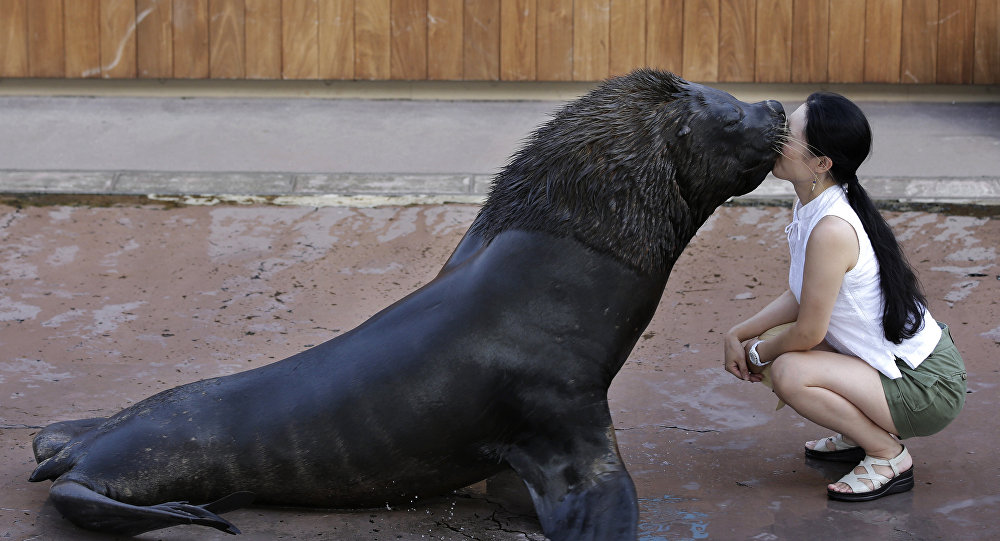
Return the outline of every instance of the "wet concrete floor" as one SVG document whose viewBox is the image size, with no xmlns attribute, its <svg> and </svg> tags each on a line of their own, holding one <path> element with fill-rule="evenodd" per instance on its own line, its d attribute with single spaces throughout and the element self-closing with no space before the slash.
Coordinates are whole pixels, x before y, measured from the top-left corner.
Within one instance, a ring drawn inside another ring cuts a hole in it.
<svg viewBox="0 0 1000 541">
<path fill-rule="evenodd" d="M 178 207 L 127 204 L 109 208 L 81 206 L 0 207 L 0 491 L 0 539 L 109 539 L 73 528 L 47 501 L 48 483 L 27 483 L 32 467 L 31 438 L 41 426 L 60 420 L 109 415 L 154 393 L 184 383 L 261 366 L 343 333 L 433 277 L 474 217 L 477 207 L 464 205 L 363 208 L 250 206 Z M 723 207 L 704 226 L 675 267 L 655 318 L 609 392 L 620 448 L 639 491 L 641 540 L 689 539 L 987 539 L 1000 537 L 1000 469 L 997 465 L 1000 334 L 1000 266 L 997 261 L 1000 219 L 910 211 L 886 213 L 925 286 L 934 317 L 949 324 L 968 365 L 970 393 L 963 414 L 941 434 L 907 441 L 915 460 L 916 489 L 863 505 L 827 501 L 824 486 L 851 467 L 805 461 L 801 442 L 827 434 L 786 408 L 775 412 L 775 397 L 763 386 L 739 381 L 722 370 L 720 333 L 767 303 L 786 287 L 787 250 L 783 230 L 791 210 L 777 207 Z M 544 539 L 523 492 L 508 478 L 400 507 L 358 511 L 252 508 L 227 514 L 248 539 L 497 540 Z M 142 535 L 140 539 L 229 539 L 228 535 L 193 527 L 178 527 Z"/>
</svg>

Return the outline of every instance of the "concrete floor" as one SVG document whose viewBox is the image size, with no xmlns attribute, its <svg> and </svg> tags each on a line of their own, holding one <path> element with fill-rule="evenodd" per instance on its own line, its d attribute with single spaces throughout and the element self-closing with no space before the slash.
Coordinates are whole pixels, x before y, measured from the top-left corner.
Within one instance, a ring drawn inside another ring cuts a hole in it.
<svg viewBox="0 0 1000 541">
<path fill-rule="evenodd" d="M 433 277 L 476 214 L 475 206 L 451 205 L 366 208 L 246 206 L 178 207 L 127 204 L 109 208 L 60 206 L 0 207 L 0 426 L 0 539 L 109 539 L 73 528 L 47 501 L 48 483 L 27 483 L 33 465 L 30 441 L 40 427 L 57 420 L 109 415 L 156 392 L 194 380 L 240 371 L 277 360 L 340 334 Z M 766 303 L 786 286 L 787 251 L 783 229 L 791 214 L 786 207 L 722 207 L 702 229 L 676 266 L 655 318 L 609 391 L 620 447 L 639 492 L 643 541 L 686 539 L 987 539 L 1000 537 L 1000 471 L 997 466 L 1000 329 L 1000 267 L 997 263 L 998 206 L 977 217 L 917 212 L 887 213 L 924 285 L 935 317 L 949 324 L 968 365 L 970 394 L 963 414 L 940 435 L 907 441 L 916 462 L 915 490 L 861 505 L 827 501 L 824 486 L 851 467 L 805 461 L 801 442 L 827 433 L 786 408 L 775 412 L 775 398 L 765 387 L 739 381 L 722 370 L 720 332 Z M 353 511 L 253 508 L 227 514 L 248 539 L 428 539 L 541 540 L 538 523 L 517 484 L 507 478 L 401 508 Z M 179 527 L 143 535 L 141 539 L 229 539 L 213 530 Z"/>
</svg>

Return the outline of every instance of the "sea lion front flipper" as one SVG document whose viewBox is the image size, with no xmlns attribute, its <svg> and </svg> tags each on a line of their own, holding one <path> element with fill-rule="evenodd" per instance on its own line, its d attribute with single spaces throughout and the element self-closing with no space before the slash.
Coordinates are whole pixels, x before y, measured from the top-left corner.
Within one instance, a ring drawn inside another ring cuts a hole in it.
<svg viewBox="0 0 1000 541">
<path fill-rule="evenodd" d="M 139 506 L 123 503 L 100 494 L 75 481 L 56 481 L 49 492 L 55 506 L 67 519 L 82 528 L 129 536 L 177 525 L 191 524 L 211 527 L 230 534 L 240 534 L 239 529 L 210 510 L 231 510 L 250 503 L 253 497 L 251 493 L 237 493 L 210 504 L 199 506 L 181 502 L 170 502 L 149 506 Z"/>
<path fill-rule="evenodd" d="M 531 495 L 545 535 L 553 541 L 634 541 L 637 535 L 638 509 L 635 487 L 619 455 L 613 429 L 608 413 L 608 424 L 603 428 L 587 428 L 577 425 L 574 433 L 565 424 L 545 435 L 538 434 L 535 438 L 510 450 L 506 460 L 523 479 Z"/>
</svg>

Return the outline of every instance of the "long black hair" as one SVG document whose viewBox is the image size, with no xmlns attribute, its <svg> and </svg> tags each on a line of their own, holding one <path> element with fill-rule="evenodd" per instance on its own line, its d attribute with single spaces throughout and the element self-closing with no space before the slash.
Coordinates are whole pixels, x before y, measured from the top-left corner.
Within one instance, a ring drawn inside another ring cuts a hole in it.
<svg viewBox="0 0 1000 541">
<path fill-rule="evenodd" d="M 886 339 L 897 344 L 915 335 L 922 328 L 924 307 L 927 303 L 915 274 L 906 259 L 890 227 L 873 203 L 866 191 L 860 184 L 856 172 L 859 166 L 871 154 L 872 134 L 867 118 L 858 106 L 843 96 L 828 92 L 817 92 L 807 97 L 805 139 L 816 156 L 827 156 L 832 162 L 831 175 L 838 184 L 845 187 L 848 201 L 860 219 L 871 242 L 879 267 L 880 284 L 884 305 L 882 324 Z"/>
</svg>

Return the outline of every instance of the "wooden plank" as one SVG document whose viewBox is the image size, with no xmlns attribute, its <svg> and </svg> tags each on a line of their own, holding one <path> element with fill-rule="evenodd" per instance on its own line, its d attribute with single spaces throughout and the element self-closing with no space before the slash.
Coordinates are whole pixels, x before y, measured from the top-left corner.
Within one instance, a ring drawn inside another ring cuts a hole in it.
<svg viewBox="0 0 1000 541">
<path fill-rule="evenodd" d="M 183 79 L 203 79 L 209 77 L 209 37 L 208 0 L 173 0 L 173 77 Z"/>
<path fill-rule="evenodd" d="M 642 0 L 611 0 L 609 43 L 609 74 L 613 76 L 625 74 L 635 69 L 645 65 L 646 49 L 646 2 Z"/>
<path fill-rule="evenodd" d="M 100 6 L 98 0 L 75 0 L 64 3 L 64 12 L 65 53 L 66 68 L 65 77 L 70 78 L 88 78 L 99 77 L 101 73 L 100 42 Z M 4 53 L 0 51 L 0 58 Z"/>
<path fill-rule="evenodd" d="M 609 56 L 610 8 L 609 0 L 577 0 L 574 4 L 574 14 L 573 33 L 574 37 L 573 54 L 573 79 L 579 81 L 596 81 L 604 79 L 608 76 Z"/>
<path fill-rule="evenodd" d="M 866 4 L 865 0 L 837 0 L 835 7 L 837 16 L 830 18 L 828 65 L 827 73 L 829 82 L 844 83 L 855 83 L 864 81 L 864 56 L 865 42 Z"/>
<path fill-rule="evenodd" d="M 756 0 L 722 0 L 720 6 L 719 67 L 719 81 L 726 82 L 751 82 L 755 80 Z"/>
<path fill-rule="evenodd" d="M 494 0 L 465 0 L 464 19 L 463 79 L 468 80 L 499 80 L 500 43 L 500 15 L 499 4 Z"/>
<path fill-rule="evenodd" d="M 719 0 L 685 0 L 683 14 L 683 61 L 682 76 L 687 79 L 696 81 L 713 82 L 718 80 L 719 48 L 720 6 Z"/>
<path fill-rule="evenodd" d="M 903 7 L 903 16 L 901 40 L 901 56 L 900 83 L 933 83 L 936 77 L 938 14 L 938 0 L 904 0 Z"/>
<path fill-rule="evenodd" d="M 684 45 L 683 41 L 684 21 L 682 17 L 684 0 L 648 0 L 647 5 L 646 48 L 646 64 L 651 67 L 680 74 L 683 67 Z"/>
<path fill-rule="evenodd" d="M 976 24 L 975 35 L 974 72 L 973 83 L 978 84 L 1000 84 L 1000 3 L 996 0 L 978 0 L 976 10 Z"/>
<path fill-rule="evenodd" d="M 537 79 L 543 81 L 565 81 L 572 80 L 573 68 L 573 4 L 573 0 L 537 0 L 538 11 L 536 41 L 537 53 Z"/>
<path fill-rule="evenodd" d="M 136 19 L 135 0 L 101 0 L 100 7 L 100 36 L 101 74 L 102 78 L 136 78 L 136 52 L 135 29 Z"/>
<path fill-rule="evenodd" d="M 525 81 L 535 80 L 537 76 L 536 49 L 537 6 L 536 0 L 501 0 L 500 71 L 500 78 L 504 80 Z"/>
<path fill-rule="evenodd" d="M 355 77 L 362 79 L 376 79 L 381 80 L 388 79 L 390 75 L 390 31 L 390 0 L 365 0 L 361 2 L 355 2 Z"/>
<path fill-rule="evenodd" d="M 830 0 L 793 0 L 791 78 L 793 83 L 814 83 L 827 81 L 828 57 L 829 21 Z"/>
<path fill-rule="evenodd" d="M 137 73 L 139 78 L 173 78 L 173 42 L 172 29 L 173 23 L 172 0 L 136 0 L 137 19 L 136 32 L 137 54 Z"/>
<path fill-rule="evenodd" d="M 210 0 L 209 9 L 210 24 L 209 28 L 210 36 L 210 77 L 238 79 L 245 77 L 245 17 L 243 0 Z"/>
<path fill-rule="evenodd" d="M 758 0 L 757 7 L 755 81 L 760 82 L 782 83 L 791 81 L 793 4 L 791 0 Z"/>
<path fill-rule="evenodd" d="M 65 73 L 65 53 L 63 27 L 63 11 L 62 0 L 31 0 L 27 3 L 28 53 L 28 75 L 32 77 L 63 77 Z"/>
<path fill-rule="evenodd" d="M 282 0 L 282 78 L 287 79 L 317 79 L 319 75 L 319 7 L 316 0 Z"/>
<path fill-rule="evenodd" d="M 463 75 L 463 47 L 464 25 L 463 21 L 464 5 L 463 0 L 428 0 L 428 78 L 434 80 L 460 80 Z"/>
<path fill-rule="evenodd" d="M 967 84 L 973 81 L 975 30 L 975 14 L 976 4 L 975 0 L 940 0 L 939 12 L 937 77 L 936 82 L 940 84 Z"/>
<path fill-rule="evenodd" d="M 902 18 L 902 0 L 879 0 L 866 3 L 866 32 L 864 81 L 880 83 L 898 83 L 900 70 Z"/>
<path fill-rule="evenodd" d="M 24 77 L 28 76 L 27 11 L 26 0 L 0 0 L 0 77 Z"/>
<path fill-rule="evenodd" d="M 390 78 L 400 80 L 425 80 L 427 76 L 427 22 L 428 4 L 427 0 L 392 0 L 390 16 L 391 43 L 390 54 Z"/>
<path fill-rule="evenodd" d="M 320 10 L 319 33 L 319 76 L 324 79 L 353 79 L 354 75 L 354 0 L 320 0 L 319 5 Z"/>
<path fill-rule="evenodd" d="M 244 15 L 244 37 L 245 77 L 249 79 L 280 79 L 282 75 L 282 30 L 281 3 L 273 0 L 245 0 Z"/>
</svg>

